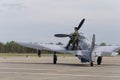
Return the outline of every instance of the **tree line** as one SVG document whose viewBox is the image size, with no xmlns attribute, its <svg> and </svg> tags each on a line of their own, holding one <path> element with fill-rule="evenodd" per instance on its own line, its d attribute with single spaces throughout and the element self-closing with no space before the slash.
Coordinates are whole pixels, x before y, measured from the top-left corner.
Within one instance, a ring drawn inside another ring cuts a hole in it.
<svg viewBox="0 0 120 80">
<path fill-rule="evenodd" d="M 9 41 L 11 42 L 4 43 L 0 42 L 0 53 L 36 53 L 39 52 L 35 49 L 24 47 L 19 45 L 14 42 L 16 41 Z M 59 43 L 55 43 L 58 45 L 63 45 L 62 42 L 57 42 Z M 45 52 L 50 53 L 47 51 L 43 51 L 45 54 Z M 54 44 L 52 43 L 45 43 L 48 44 Z"/>
<path fill-rule="evenodd" d="M 36 53 L 37 51 L 37 50 L 29 48 L 23 47 L 17 44 L 13 41 L 9 41 L 11 42 L 4 43 L 0 42 L 0 53 Z"/>
</svg>

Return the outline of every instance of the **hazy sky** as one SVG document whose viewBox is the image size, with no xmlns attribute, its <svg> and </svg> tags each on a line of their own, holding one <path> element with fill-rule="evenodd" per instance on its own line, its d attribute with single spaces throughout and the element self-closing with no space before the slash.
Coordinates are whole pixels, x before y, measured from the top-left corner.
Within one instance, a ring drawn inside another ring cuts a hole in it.
<svg viewBox="0 0 120 80">
<path fill-rule="evenodd" d="M 88 37 L 88 39 L 91 39 L 92 35 L 92 34 L 96 33 L 97 43 L 105 42 L 109 44 L 120 44 L 120 0 L 0 0 L 0 40 L 1 42 L 5 42 L 13 40 L 15 41 L 30 42 L 44 42 L 42 43 L 49 42 L 56 42 L 60 41 L 64 43 L 66 43 L 69 39 L 70 38 L 59 39 L 61 38 L 56 38 L 55 39 L 54 34 L 59 33 L 69 33 L 73 32 L 73 27 L 78 26 L 80 22 L 84 17 L 86 20 L 80 31 L 81 32 L 85 33 Z"/>
</svg>

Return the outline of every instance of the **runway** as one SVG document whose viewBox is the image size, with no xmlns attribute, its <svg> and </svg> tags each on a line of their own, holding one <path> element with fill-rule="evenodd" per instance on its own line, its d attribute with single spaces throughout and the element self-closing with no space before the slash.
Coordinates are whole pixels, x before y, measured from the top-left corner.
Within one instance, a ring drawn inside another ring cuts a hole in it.
<svg viewBox="0 0 120 80">
<path fill-rule="evenodd" d="M 89 63 L 80 63 L 80 61 L 75 57 L 59 57 L 58 55 L 58 60 L 57 64 L 52 64 L 52 56 L 50 57 L 43 57 L 39 58 L 35 57 L 27 57 L 29 58 L 23 57 L 8 57 L 6 58 L 0 57 L 0 80 L 108 80 L 106 79 L 113 80 L 119 80 L 120 78 L 120 56 L 114 57 L 104 57 L 101 65 L 97 65 L 95 62 L 93 67 L 90 67 Z"/>
</svg>

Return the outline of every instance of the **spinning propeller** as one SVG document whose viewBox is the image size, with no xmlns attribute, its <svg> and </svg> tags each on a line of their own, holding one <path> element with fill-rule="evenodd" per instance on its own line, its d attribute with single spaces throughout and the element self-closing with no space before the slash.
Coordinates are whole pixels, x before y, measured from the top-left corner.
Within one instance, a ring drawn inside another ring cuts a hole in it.
<svg viewBox="0 0 120 80">
<path fill-rule="evenodd" d="M 71 35 L 69 34 L 56 34 L 53 36 L 58 37 L 71 37 Z M 78 30 L 81 28 L 85 20 L 86 19 L 82 19 L 82 20 L 77 28 L 78 28 Z"/>
</svg>

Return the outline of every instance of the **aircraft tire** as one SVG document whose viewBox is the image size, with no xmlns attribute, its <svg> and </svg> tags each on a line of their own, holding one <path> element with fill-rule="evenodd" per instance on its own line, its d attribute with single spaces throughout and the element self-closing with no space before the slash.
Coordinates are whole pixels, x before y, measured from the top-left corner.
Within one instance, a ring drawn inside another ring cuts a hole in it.
<svg viewBox="0 0 120 80">
<path fill-rule="evenodd" d="M 41 52 L 42 51 L 38 50 L 38 57 L 41 57 Z"/>
<path fill-rule="evenodd" d="M 56 64 L 57 62 L 57 55 L 54 55 L 53 58 L 53 64 Z"/>
<path fill-rule="evenodd" d="M 93 62 L 90 62 L 90 66 L 93 67 Z"/>
<path fill-rule="evenodd" d="M 100 65 L 101 65 L 102 59 L 102 57 L 100 55 L 97 59 L 97 64 Z"/>
</svg>

